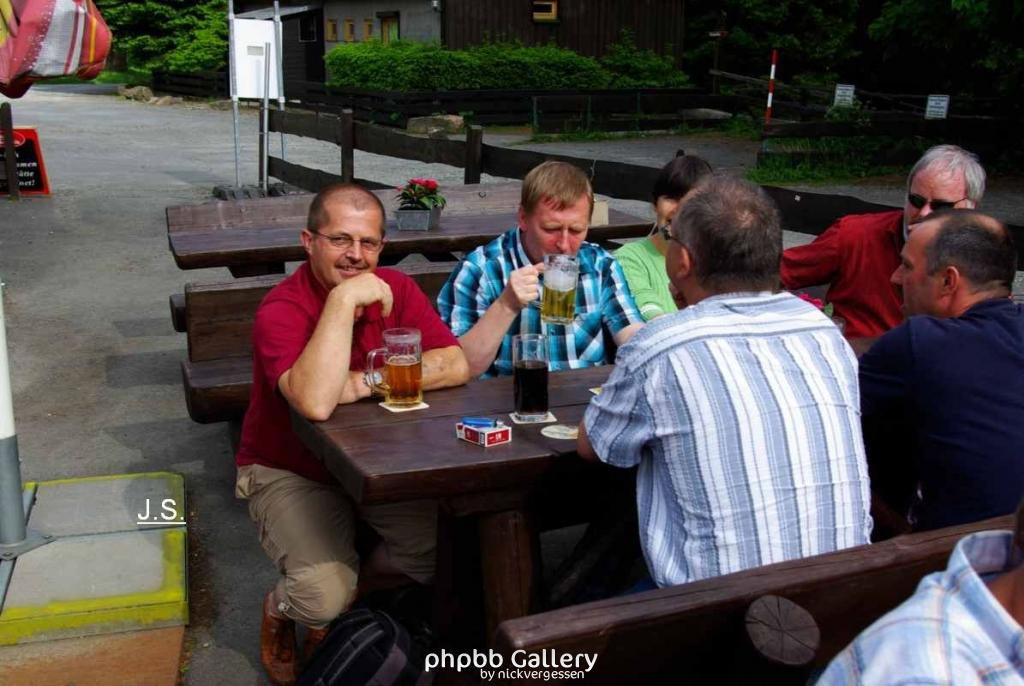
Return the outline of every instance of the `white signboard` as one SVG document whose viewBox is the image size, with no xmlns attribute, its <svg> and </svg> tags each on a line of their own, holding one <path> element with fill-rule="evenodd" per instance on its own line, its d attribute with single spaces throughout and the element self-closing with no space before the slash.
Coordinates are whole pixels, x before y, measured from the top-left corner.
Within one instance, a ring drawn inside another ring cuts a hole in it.
<svg viewBox="0 0 1024 686">
<path fill-rule="evenodd" d="M 929 95 L 927 101 L 925 113 L 925 119 L 947 119 L 950 97 L 947 95 Z"/>
<path fill-rule="evenodd" d="M 833 106 L 838 107 L 854 107 L 855 86 L 848 84 L 836 84 L 835 88 L 834 101 Z"/>
<path fill-rule="evenodd" d="M 278 99 L 278 73 L 275 50 L 275 29 L 274 22 L 269 20 L 241 19 L 233 19 L 234 41 L 233 58 L 234 62 L 236 95 L 240 98 L 263 99 L 266 78 L 265 65 L 269 59 L 269 100 Z"/>
</svg>

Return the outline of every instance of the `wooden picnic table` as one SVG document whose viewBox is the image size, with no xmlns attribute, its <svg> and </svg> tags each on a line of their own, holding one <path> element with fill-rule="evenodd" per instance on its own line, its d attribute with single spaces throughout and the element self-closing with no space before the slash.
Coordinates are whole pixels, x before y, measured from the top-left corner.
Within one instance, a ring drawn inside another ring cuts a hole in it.
<svg viewBox="0 0 1024 686">
<path fill-rule="evenodd" d="M 236 277 L 268 273 L 283 273 L 285 262 L 306 259 L 298 234 L 305 225 L 311 194 L 218 202 L 168 207 L 166 213 L 169 245 L 178 266 L 183 269 L 228 267 Z M 423 254 L 442 261 L 451 260 L 451 252 L 471 250 L 490 241 L 516 224 L 521 182 L 500 183 L 447 186 L 442 190 L 448 201 L 437 230 L 421 232 L 398 231 L 392 218 L 387 221 L 388 242 L 381 257 L 381 265 L 395 264 L 409 254 Z M 591 226 L 587 239 L 596 242 L 647 235 L 650 229 L 650 221 L 609 208 L 607 225 Z M 375 190 L 390 215 L 397 206 L 394 189 Z"/>
<path fill-rule="evenodd" d="M 544 425 L 513 425 L 507 415 L 513 408 L 513 377 L 477 380 L 460 387 L 425 393 L 429 409 L 393 414 L 371 400 L 338 407 L 328 420 L 314 423 L 292 411 L 292 426 L 305 445 L 321 460 L 358 505 L 438 498 L 446 512 L 456 517 L 475 517 L 478 529 L 488 637 L 502 620 L 528 615 L 537 587 L 537 536 L 527 512 L 527 496 L 552 474 L 601 468 L 576 458 L 576 440 L 551 439 L 540 434 Z M 605 366 L 549 374 L 549 406 L 560 424 L 577 425 L 593 395 L 589 389 L 604 384 L 613 367 Z M 512 442 L 487 449 L 455 438 L 455 422 L 466 415 L 501 417 L 512 427 Z"/>
</svg>

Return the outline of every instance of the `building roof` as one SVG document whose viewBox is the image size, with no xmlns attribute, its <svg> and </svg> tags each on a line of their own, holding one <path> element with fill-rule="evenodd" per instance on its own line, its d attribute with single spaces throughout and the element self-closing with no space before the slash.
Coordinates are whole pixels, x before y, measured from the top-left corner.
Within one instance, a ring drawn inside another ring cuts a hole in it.
<svg viewBox="0 0 1024 686">
<path fill-rule="evenodd" d="M 282 18 L 292 15 L 318 10 L 322 7 L 322 3 L 312 3 L 300 6 L 281 6 L 279 12 Z M 271 7 L 260 9 L 247 11 L 247 12 L 236 14 L 236 18 L 250 19 L 271 20 L 274 18 L 274 9 Z"/>
</svg>

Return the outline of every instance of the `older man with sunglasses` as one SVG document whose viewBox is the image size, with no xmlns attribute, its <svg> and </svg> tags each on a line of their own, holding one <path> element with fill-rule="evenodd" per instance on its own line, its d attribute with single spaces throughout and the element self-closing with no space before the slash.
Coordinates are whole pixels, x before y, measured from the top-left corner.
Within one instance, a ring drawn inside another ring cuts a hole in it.
<svg viewBox="0 0 1024 686">
<path fill-rule="evenodd" d="M 877 213 L 843 216 L 810 244 L 788 249 L 783 254 L 781 274 L 784 287 L 792 290 L 828 284 L 827 300 L 834 305 L 835 315 L 846 319 L 845 335 L 849 338 L 877 337 L 903 321 L 901 294 L 889 279 L 900 264 L 900 252 L 912 227 L 937 210 L 952 208 L 976 208 L 985 191 L 985 171 L 974 154 L 954 145 L 938 145 L 927 150 L 910 172 L 904 208 Z"/>
<path fill-rule="evenodd" d="M 361 562 L 354 548 L 356 506 L 290 428 L 289 407 L 309 419 L 325 420 L 340 403 L 349 403 L 372 394 L 363 370 L 367 352 L 383 345 L 383 330 L 405 326 L 421 331 L 423 389 L 460 385 L 469 379 L 469 367 L 457 340 L 436 313 L 427 297 L 409 277 L 395 270 L 375 268 L 384 243 L 384 209 L 377 196 L 358 186 L 337 183 L 318 192 L 311 204 L 307 226 L 300 236 L 309 260 L 270 292 L 257 310 L 253 333 L 253 385 L 236 458 L 238 469 L 236 495 L 249 500 L 250 515 L 257 525 L 260 542 L 282 575 L 264 600 L 261 630 L 261 660 L 273 684 L 291 684 L 296 678 L 295 622 L 308 627 L 303 653 L 309 654 L 323 637 L 331 620 L 348 608 L 359 591 L 430 580 L 433 574 L 436 533 L 436 504 L 431 501 L 360 507 L 357 516 L 376 530 L 383 542 Z"/>
</svg>

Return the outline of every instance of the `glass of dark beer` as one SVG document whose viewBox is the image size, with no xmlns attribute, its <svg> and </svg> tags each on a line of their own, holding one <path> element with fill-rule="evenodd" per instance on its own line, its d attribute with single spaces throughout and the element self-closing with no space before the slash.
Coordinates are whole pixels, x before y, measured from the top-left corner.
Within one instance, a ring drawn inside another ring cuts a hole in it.
<svg viewBox="0 0 1024 686">
<path fill-rule="evenodd" d="M 548 413 L 548 358 L 546 337 L 542 334 L 520 334 L 513 337 L 513 373 L 515 405 L 515 412 L 518 418 L 525 421 L 544 419 Z"/>
</svg>

